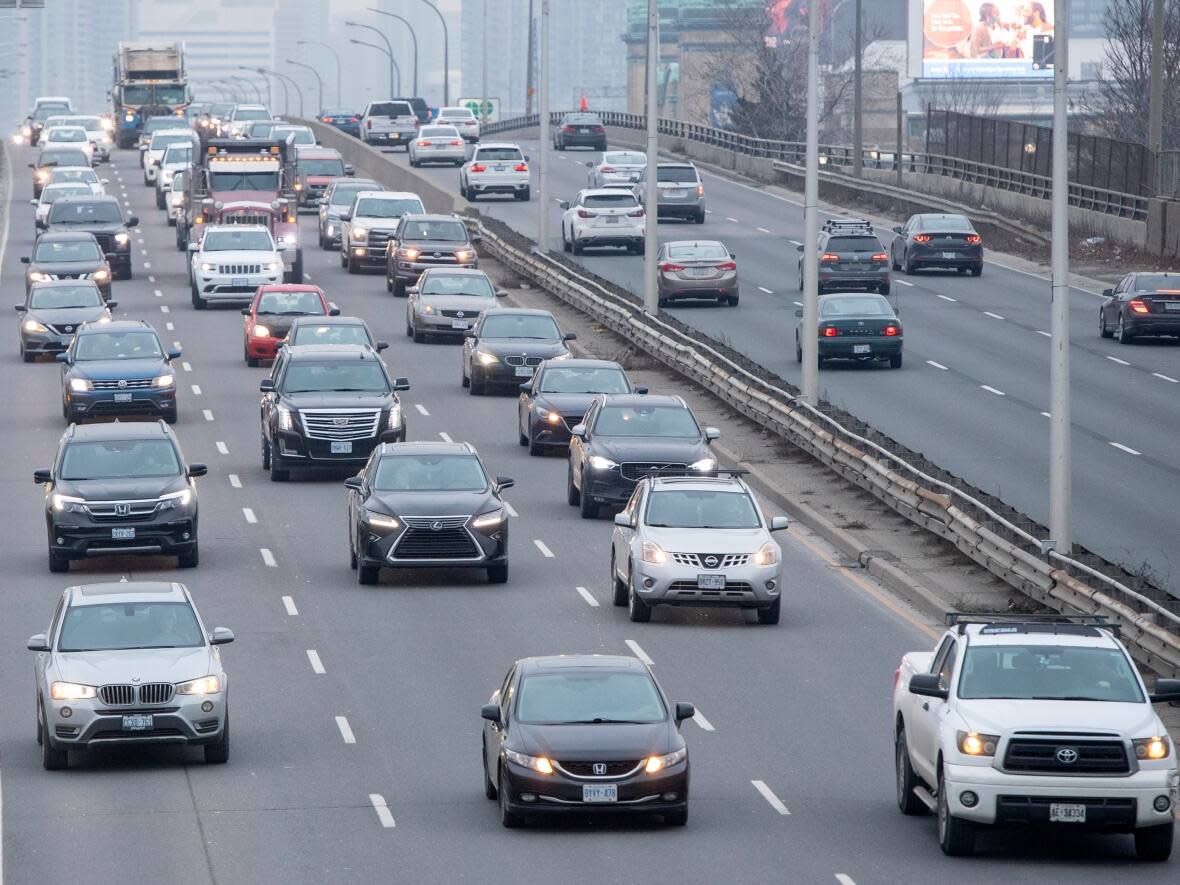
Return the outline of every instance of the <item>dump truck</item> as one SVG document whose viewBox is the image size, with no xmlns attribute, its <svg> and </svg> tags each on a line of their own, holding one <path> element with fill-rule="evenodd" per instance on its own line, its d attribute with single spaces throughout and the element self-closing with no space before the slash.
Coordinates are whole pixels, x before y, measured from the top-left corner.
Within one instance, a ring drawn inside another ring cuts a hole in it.
<svg viewBox="0 0 1180 885">
<path fill-rule="evenodd" d="M 164 44 L 119 42 L 113 61 L 113 84 L 111 92 L 116 143 L 121 148 L 127 148 L 135 144 L 146 119 L 154 116 L 173 115 L 182 119 L 190 100 L 185 73 L 183 43 Z"/>
</svg>

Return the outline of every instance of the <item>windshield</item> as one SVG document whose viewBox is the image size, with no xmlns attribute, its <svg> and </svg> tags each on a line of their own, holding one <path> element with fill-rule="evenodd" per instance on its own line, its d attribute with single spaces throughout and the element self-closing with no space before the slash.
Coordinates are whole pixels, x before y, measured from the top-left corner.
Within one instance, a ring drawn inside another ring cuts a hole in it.
<svg viewBox="0 0 1180 885">
<path fill-rule="evenodd" d="M 410 221 L 405 222 L 399 233 L 399 240 L 426 240 L 450 242 L 466 242 L 468 238 L 465 225 L 459 221 Z"/>
<path fill-rule="evenodd" d="M 1138 274 L 1135 278 L 1133 288 L 1137 292 L 1158 292 L 1168 294 L 1180 293 L 1180 274 Z"/>
<path fill-rule="evenodd" d="M 458 131 L 452 126 L 431 126 L 420 128 L 418 134 L 420 138 L 445 138 L 456 139 L 460 138 Z"/>
<path fill-rule="evenodd" d="M 500 338 L 517 338 L 555 341 L 560 339 L 560 332 L 553 317 L 542 314 L 499 314 L 495 315 L 486 315 L 479 334 L 481 338 L 495 339 Z"/>
<path fill-rule="evenodd" d="M 81 142 L 85 142 L 89 139 L 84 129 L 80 128 L 75 128 L 59 127 L 48 130 L 47 141 L 62 143 Z"/>
<path fill-rule="evenodd" d="M 603 155 L 602 165 L 645 165 L 647 161 L 645 154 L 641 152 L 625 151 L 620 151 L 616 152 L 608 152 Z"/>
<path fill-rule="evenodd" d="M 273 130 L 278 124 L 272 121 L 263 121 L 250 124 L 247 130 L 251 138 L 269 138 Z"/>
<path fill-rule="evenodd" d="M 205 640 L 192 607 L 188 603 L 126 602 L 95 605 L 70 606 L 64 617 L 58 642 L 58 652 L 75 652 L 165 648 L 194 648 L 204 646 Z"/>
<path fill-rule="evenodd" d="M 79 202 L 72 201 L 55 203 L 49 215 L 49 224 L 98 224 L 121 223 L 123 219 L 118 203 L 108 200 Z"/>
<path fill-rule="evenodd" d="M 530 675 L 522 680 L 518 694 L 516 718 L 519 722 L 531 724 L 592 723 L 626 722 L 647 723 L 663 721 L 667 714 L 661 697 L 651 677 L 645 673 L 583 671 L 575 670 L 567 673 Z"/>
<path fill-rule="evenodd" d="M 1119 649 L 1071 646 L 1004 645 L 969 646 L 964 658 L 958 693 L 961 699 L 1075 700 L 1142 703 L 1144 698 L 1131 664 Z"/>
<path fill-rule="evenodd" d="M 96 285 L 92 283 L 67 286 L 52 286 L 34 287 L 31 292 L 28 306 L 35 310 L 99 307 L 104 304 L 102 297 Z"/>
<path fill-rule="evenodd" d="M 371 480 L 371 488 L 376 491 L 484 491 L 489 483 L 481 464 L 475 456 L 467 454 L 441 455 L 419 454 L 415 455 L 399 455 L 382 458 L 378 463 L 375 475 Z"/>
<path fill-rule="evenodd" d="M 148 149 L 155 151 L 164 149 L 170 145 L 183 143 L 191 145 L 191 135 L 187 133 L 182 134 L 160 133 L 153 136 Z"/>
<path fill-rule="evenodd" d="M 71 240 L 67 241 L 42 241 L 37 244 L 33 259 L 37 264 L 45 264 L 61 262 L 79 262 L 86 261 L 97 262 L 102 260 L 102 255 L 95 241 L 91 240 Z"/>
<path fill-rule="evenodd" d="M 67 115 L 70 109 L 63 105 L 43 105 L 34 112 L 32 119 L 36 122 L 41 123 L 46 122 L 50 117 L 57 116 Z"/>
<path fill-rule="evenodd" d="M 657 167 L 657 181 L 661 182 L 680 183 L 697 183 L 698 177 L 695 168 L 684 166 Z"/>
<path fill-rule="evenodd" d="M 662 527 L 711 529 L 757 529 L 761 523 L 755 506 L 749 495 L 743 492 L 735 492 L 704 490 L 660 490 L 652 493 L 648 499 L 646 521 L 649 526 Z"/>
<path fill-rule="evenodd" d="M 85 153 L 78 149 L 48 149 L 43 151 L 38 160 L 38 166 L 62 165 L 67 166 L 89 166 L 89 160 Z"/>
<path fill-rule="evenodd" d="M 217 192 L 232 191 L 259 191 L 274 192 L 278 190 L 279 182 L 279 174 L 277 169 L 270 171 L 246 172 L 235 171 L 231 172 L 209 172 L 210 189 Z"/>
<path fill-rule="evenodd" d="M 947 216 L 928 216 L 922 218 L 918 229 L 927 231 L 967 233 L 975 232 L 973 226 L 965 217 L 956 215 Z"/>
<path fill-rule="evenodd" d="M 152 478 L 178 476 L 181 470 L 174 446 L 167 439 L 140 439 L 136 440 L 110 440 L 71 443 L 64 451 L 59 478 L 65 480 L 100 480 L 135 478 Z"/>
<path fill-rule="evenodd" d="M 260 296 L 257 309 L 257 314 L 292 315 L 325 315 L 325 310 L 320 295 L 311 291 L 292 291 L 288 292 L 265 292 Z"/>
<path fill-rule="evenodd" d="M 345 392 L 349 391 L 381 393 L 388 393 L 389 387 L 386 377 L 379 364 L 371 360 L 350 359 L 319 362 L 303 361 L 289 363 L 283 382 L 282 392 L 289 394 L 309 392 Z"/>
<path fill-rule="evenodd" d="M 192 147 L 190 143 L 183 145 L 171 145 L 166 150 L 162 161 L 164 165 L 179 164 L 186 164 L 191 162 L 192 154 Z"/>
<path fill-rule="evenodd" d="M 510 147 L 503 148 L 478 148 L 472 162 L 505 161 L 522 162 L 524 158 L 522 152 L 518 148 Z"/>
<path fill-rule="evenodd" d="M 369 116 L 374 117 L 393 117 L 414 115 L 414 111 L 409 104 L 402 102 L 376 102 L 369 108 Z"/>
<path fill-rule="evenodd" d="M 314 176 L 329 176 L 338 177 L 344 175 L 344 163 L 338 159 L 310 159 L 308 160 L 300 160 L 297 165 L 299 174 Z"/>
<path fill-rule="evenodd" d="M 621 369 L 612 367 L 565 367 L 552 365 L 544 368 L 540 382 L 540 393 L 590 394 L 599 393 L 630 393 L 630 388 L 626 375 Z"/>
<path fill-rule="evenodd" d="M 690 411 L 678 406 L 643 406 L 637 407 L 607 406 L 599 413 L 594 429 L 596 434 L 610 436 L 637 437 L 691 438 L 700 437 L 700 431 Z"/>
<path fill-rule="evenodd" d="M 237 107 L 233 112 L 232 117 L 235 122 L 246 121 L 268 120 L 272 116 L 268 110 L 264 108 L 251 108 Z"/>
<path fill-rule="evenodd" d="M 59 168 L 53 172 L 50 179 L 51 183 L 68 182 L 75 182 L 94 183 L 98 182 L 97 174 L 90 168 Z"/>
<path fill-rule="evenodd" d="M 464 108 L 441 109 L 438 119 L 474 120 L 475 118 L 471 110 Z"/>
<path fill-rule="evenodd" d="M 634 195 L 621 191 L 614 193 L 606 194 L 589 194 L 584 197 L 582 205 L 586 208 L 619 209 L 635 208 L 638 204 Z"/>
<path fill-rule="evenodd" d="M 354 217 L 399 218 L 405 214 L 416 214 L 424 212 L 424 208 L 419 200 L 410 199 L 366 198 L 358 201 L 356 209 L 353 213 Z"/>
<path fill-rule="evenodd" d="M 827 318 L 850 317 L 869 317 L 892 318 L 894 313 L 886 300 L 879 296 L 853 296 L 827 299 L 821 303 L 820 316 Z"/>
<path fill-rule="evenodd" d="M 667 257 L 672 260 L 698 260 L 727 261 L 731 258 L 725 247 L 718 243 L 707 243 L 675 244 L 669 244 L 667 248 Z"/>
<path fill-rule="evenodd" d="M 170 105 L 181 104 L 185 99 L 185 90 L 183 86 L 175 85 L 159 85 L 155 86 L 141 85 L 135 86 L 129 85 L 123 87 L 123 104 L 139 106 L 151 103 Z"/>
<path fill-rule="evenodd" d="M 125 331 L 124 332 L 112 331 L 77 336 L 74 358 L 80 362 L 87 361 L 162 358 L 162 354 L 157 336 L 153 331 Z"/>
<path fill-rule="evenodd" d="M 92 194 L 91 190 L 88 186 L 81 184 L 68 184 L 70 185 L 47 187 L 43 190 L 41 195 L 40 202 L 44 204 L 52 204 L 62 197 L 77 196 L 88 196 Z"/>
<path fill-rule="evenodd" d="M 202 252 L 239 251 L 273 251 L 273 243 L 268 232 L 263 230 L 216 230 L 206 233 L 202 245 Z"/>
<path fill-rule="evenodd" d="M 482 274 L 458 274 L 441 272 L 429 272 L 420 280 L 419 287 L 421 295 L 443 295 L 466 296 L 494 299 L 495 292 L 489 280 Z"/>
<path fill-rule="evenodd" d="M 372 344 L 365 326 L 359 323 L 342 324 L 319 325 L 303 324 L 297 327 L 294 331 L 292 343 L 296 345 L 305 344 Z"/>
</svg>

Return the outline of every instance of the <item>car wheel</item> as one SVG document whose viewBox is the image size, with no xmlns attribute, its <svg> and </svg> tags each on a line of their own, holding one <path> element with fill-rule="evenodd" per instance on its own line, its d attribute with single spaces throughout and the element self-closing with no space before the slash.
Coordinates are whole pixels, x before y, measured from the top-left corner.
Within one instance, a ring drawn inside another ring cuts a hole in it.
<svg viewBox="0 0 1180 885">
<path fill-rule="evenodd" d="M 628 595 L 628 610 L 629 618 L 632 622 L 645 623 L 650 621 L 652 613 L 652 607 L 639 597 L 634 585 L 634 574 L 632 570 L 628 582 L 629 586 Z"/>
<path fill-rule="evenodd" d="M 573 483 L 572 464 L 567 463 L 567 503 L 571 506 L 575 506 L 579 505 L 581 497 L 580 491 Z"/>
<path fill-rule="evenodd" d="M 269 473 L 269 477 L 272 482 L 285 482 L 289 480 L 290 473 L 288 469 L 282 468 L 278 466 L 278 459 L 272 454 L 270 458 Z"/>
<path fill-rule="evenodd" d="M 358 567 L 357 548 L 358 547 L 357 540 L 354 534 L 350 532 L 349 547 L 349 561 L 350 569 L 355 571 Z"/>
<path fill-rule="evenodd" d="M 983 269 L 982 264 L 971 268 L 971 274 L 976 277 L 982 276 Z"/>
<path fill-rule="evenodd" d="M 223 764 L 228 763 L 230 747 L 230 719 L 227 708 L 221 737 L 214 742 L 205 744 L 203 749 L 205 764 Z"/>
<path fill-rule="evenodd" d="M 801 262 L 797 267 L 798 286 L 798 290 L 803 293 L 804 290 L 804 274 Z"/>
<path fill-rule="evenodd" d="M 198 311 L 207 309 L 207 301 L 199 293 L 196 284 L 194 283 L 191 289 L 191 299 L 193 308 Z"/>
<path fill-rule="evenodd" d="M 518 426 L 518 444 L 522 447 L 529 446 L 530 442 L 529 435 L 526 433 L 520 432 L 519 423 Z"/>
<path fill-rule="evenodd" d="M 56 553 L 50 550 L 48 554 L 48 564 L 50 573 L 64 573 L 69 571 L 69 561 L 68 557 Z"/>
<path fill-rule="evenodd" d="M 404 281 L 395 279 L 393 283 L 392 293 L 396 297 L 402 298 L 406 297 L 406 287 Z"/>
<path fill-rule="evenodd" d="M 420 331 L 415 327 L 412 332 L 412 338 L 414 342 L 419 343 L 424 343 L 426 340 L 426 336 L 424 332 Z"/>
<path fill-rule="evenodd" d="M 674 811 L 664 812 L 663 817 L 666 825 L 671 826 L 686 826 L 688 819 L 688 808 L 687 804 L 681 808 Z"/>
<path fill-rule="evenodd" d="M 490 800 L 497 800 L 498 791 L 490 776 L 487 766 L 487 762 L 486 739 L 481 737 L 481 763 L 483 774 L 485 797 Z"/>
<path fill-rule="evenodd" d="M 536 440 L 530 431 L 530 432 L 527 438 L 528 444 L 528 451 L 530 456 L 542 456 L 544 453 L 544 449 Z"/>
<path fill-rule="evenodd" d="M 796 335 L 796 344 L 795 351 L 797 363 L 801 364 L 803 357 L 802 353 L 801 344 L 799 340 L 798 335 Z"/>
<path fill-rule="evenodd" d="M 156 208 L 161 210 L 165 209 L 165 202 L 162 190 L 156 189 Z"/>
<path fill-rule="evenodd" d="M 509 808 L 508 803 L 508 791 L 502 789 L 498 791 L 500 815 L 502 826 L 506 828 L 513 829 L 521 827 L 524 823 L 524 818 L 520 815 Z"/>
<path fill-rule="evenodd" d="M 471 396 L 481 396 L 486 394 L 486 383 L 478 379 L 474 371 L 473 371 L 469 380 L 469 391 Z"/>
<path fill-rule="evenodd" d="M 878 289 L 879 293 L 884 296 L 889 296 L 891 289 L 890 283 L 886 283 L 879 286 Z"/>
<path fill-rule="evenodd" d="M 363 585 L 376 585 L 379 581 L 379 567 L 367 565 L 358 562 L 357 575 L 358 584 Z"/>
<path fill-rule="evenodd" d="M 173 411 L 163 413 L 163 419 L 167 424 L 172 425 L 176 424 L 178 420 L 178 414 L 176 410 L 171 410 Z"/>
<path fill-rule="evenodd" d="M 387 291 L 392 294 L 394 290 L 394 284 L 392 280 L 387 274 L 385 278 L 385 283 Z"/>
<path fill-rule="evenodd" d="M 732 295 L 724 297 L 724 304 L 730 307 L 736 307 L 739 302 L 739 296 L 736 294 Z"/>
<path fill-rule="evenodd" d="M 588 494 L 582 493 L 580 496 L 580 514 L 583 519 L 597 519 L 599 515 L 599 504 Z"/>
<path fill-rule="evenodd" d="M 562 228 L 562 244 L 563 252 L 567 253 L 571 252 L 572 247 L 569 239 L 567 239 L 564 226 Z"/>
<path fill-rule="evenodd" d="M 463 366 L 461 361 L 461 388 L 468 388 L 470 385 L 470 379 L 464 370 Z"/>
<path fill-rule="evenodd" d="M 30 363 L 34 362 L 36 358 L 36 354 L 30 352 L 25 349 L 23 343 L 20 349 L 20 353 L 23 361 L 26 363 Z"/>
<path fill-rule="evenodd" d="M 1174 839 L 1174 821 L 1162 825 L 1136 829 L 1134 833 L 1134 840 L 1136 855 L 1140 860 L 1159 862 L 1169 860 Z"/>
<path fill-rule="evenodd" d="M 889 364 L 891 369 L 900 369 L 903 364 L 903 355 L 900 353 L 889 356 Z"/>
<path fill-rule="evenodd" d="M 612 602 L 614 606 L 619 607 L 626 606 L 628 601 L 628 589 L 627 582 L 623 580 L 618 576 L 614 554 L 612 549 L 610 572 L 612 592 Z"/>
<path fill-rule="evenodd" d="M 781 596 L 773 601 L 769 607 L 756 609 L 757 622 L 762 625 L 775 625 L 779 623 L 781 611 Z"/>
<path fill-rule="evenodd" d="M 530 202 L 531 198 L 531 192 L 530 188 L 526 188 L 519 193 L 519 200 L 523 202 Z"/>
<path fill-rule="evenodd" d="M 696 224 L 704 224 L 706 219 L 706 215 L 705 210 L 701 210 L 696 213 L 695 219 Z"/>
<path fill-rule="evenodd" d="M 508 563 L 499 563 L 488 566 L 487 571 L 488 584 L 503 584 L 507 582 L 509 573 L 509 568 Z"/>
<path fill-rule="evenodd" d="M 271 460 L 271 454 L 269 442 L 264 437 L 261 442 L 262 468 L 264 470 L 269 471 Z"/>
<path fill-rule="evenodd" d="M 910 259 L 907 252 L 903 258 L 903 267 L 904 273 L 908 276 L 914 275 L 916 271 L 916 267 Z"/>
<path fill-rule="evenodd" d="M 1099 333 L 1101 338 L 1112 338 L 1114 333 L 1109 328 L 1106 323 L 1106 319 L 1104 310 L 1100 308 L 1098 322 Z"/>
<path fill-rule="evenodd" d="M 194 541 L 190 548 L 186 551 L 178 555 L 177 560 L 178 568 L 187 569 L 198 567 L 199 561 L 199 551 L 198 542 Z"/>
<path fill-rule="evenodd" d="M 895 772 L 897 805 L 902 814 L 912 816 L 925 814 L 928 810 L 926 806 L 914 793 L 915 788 L 921 786 L 921 782 L 913 770 L 910 760 L 904 727 L 898 733 L 895 743 Z"/>
<path fill-rule="evenodd" d="M 349 255 L 344 263 L 349 274 L 355 274 L 359 273 L 359 267 L 351 255 Z"/>
<path fill-rule="evenodd" d="M 43 734 L 43 739 L 41 744 L 43 768 L 48 771 L 64 770 L 68 768 L 68 749 L 55 747 L 42 712 L 41 725 L 41 730 Z"/>
<path fill-rule="evenodd" d="M 972 822 L 957 818 L 950 814 L 944 784 L 943 776 L 940 769 L 938 780 L 937 805 L 939 842 L 943 853 L 949 856 L 969 856 L 974 853 L 975 827 Z"/>
<path fill-rule="evenodd" d="M 890 252 L 890 267 L 892 271 L 897 271 L 901 270 L 901 265 L 897 262 L 896 258 L 895 251 L 891 245 Z"/>
<path fill-rule="evenodd" d="M 571 250 L 572 254 L 579 256 L 584 253 L 584 246 L 578 239 L 574 238 L 571 241 Z"/>
<path fill-rule="evenodd" d="M 1120 344 L 1129 344 L 1133 341 L 1133 336 L 1126 328 L 1123 315 L 1120 313 L 1116 329 L 1115 336 Z"/>
</svg>

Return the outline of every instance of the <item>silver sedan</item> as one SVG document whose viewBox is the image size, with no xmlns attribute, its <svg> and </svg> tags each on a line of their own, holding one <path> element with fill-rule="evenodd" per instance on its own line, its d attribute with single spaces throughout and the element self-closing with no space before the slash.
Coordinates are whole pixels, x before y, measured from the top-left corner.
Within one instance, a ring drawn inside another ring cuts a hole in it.
<svg viewBox="0 0 1180 885">
<path fill-rule="evenodd" d="M 472 329 L 483 311 L 497 307 L 496 298 L 499 294 L 483 271 L 463 268 L 430 268 L 422 274 L 417 284 L 407 289 L 406 334 L 416 342 L 424 342 L 428 335 L 463 338 L 468 330 Z"/>
<path fill-rule="evenodd" d="M 207 633 L 186 587 L 174 582 L 124 582 L 74 586 L 65 590 L 47 631 L 29 638 L 28 648 L 35 653 L 37 740 L 41 746 L 43 767 L 49 771 L 68 768 L 68 751 L 112 745 L 166 743 L 202 746 L 206 763 L 228 762 L 229 746 L 228 682 L 217 647 L 235 640 L 232 631 L 222 627 Z"/>
<path fill-rule="evenodd" d="M 659 304 L 663 305 L 675 299 L 701 299 L 714 300 L 720 304 L 736 306 L 739 301 L 738 269 L 735 255 L 720 241 L 679 241 L 664 243 L 657 256 L 657 276 Z"/>
<path fill-rule="evenodd" d="M 410 165 L 416 167 L 429 163 L 445 163 L 460 167 L 466 160 L 466 142 L 454 126 L 446 125 L 428 125 L 420 128 L 416 137 L 410 141 L 407 147 Z"/>
<path fill-rule="evenodd" d="M 605 151 L 600 161 L 587 161 L 586 166 L 591 170 L 588 174 L 588 187 L 593 188 L 619 187 L 630 188 L 639 180 L 647 162 L 646 153 L 629 150 Z"/>
</svg>

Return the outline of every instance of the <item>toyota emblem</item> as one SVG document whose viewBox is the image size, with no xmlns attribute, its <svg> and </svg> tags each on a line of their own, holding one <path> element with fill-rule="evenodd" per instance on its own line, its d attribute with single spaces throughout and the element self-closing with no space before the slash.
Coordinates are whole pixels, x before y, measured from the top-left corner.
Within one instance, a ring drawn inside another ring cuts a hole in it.
<svg viewBox="0 0 1180 885">
<path fill-rule="evenodd" d="M 120 379 L 117 385 L 119 389 L 124 389 L 128 386 L 128 382 L 124 379 Z"/>
<path fill-rule="evenodd" d="M 704 565 L 710 568 L 715 568 L 719 565 L 719 561 L 718 556 L 710 555 L 704 558 Z"/>
<path fill-rule="evenodd" d="M 1056 758 L 1062 765 L 1072 765 L 1078 760 L 1079 756 L 1078 751 L 1071 747 L 1061 747 L 1056 752 Z"/>
<path fill-rule="evenodd" d="M 442 522 L 437 520 L 430 524 L 431 530 L 437 532 L 442 530 L 443 526 Z"/>
<path fill-rule="evenodd" d="M 350 420 L 346 417 L 341 416 L 333 418 L 333 422 L 334 426 L 340 427 L 344 427 L 348 425 L 349 421 Z"/>
<path fill-rule="evenodd" d="M 130 503 L 116 503 L 114 507 L 115 515 L 120 516 L 127 516 L 130 512 Z"/>
<path fill-rule="evenodd" d="M 441 257 L 441 253 L 437 251 L 433 253 L 433 257 L 437 258 Z"/>
<path fill-rule="evenodd" d="M 601 776 L 605 775 L 607 772 L 607 765 L 604 763 L 598 762 L 600 763 L 593 763 L 592 768 L 594 775 Z"/>
</svg>

